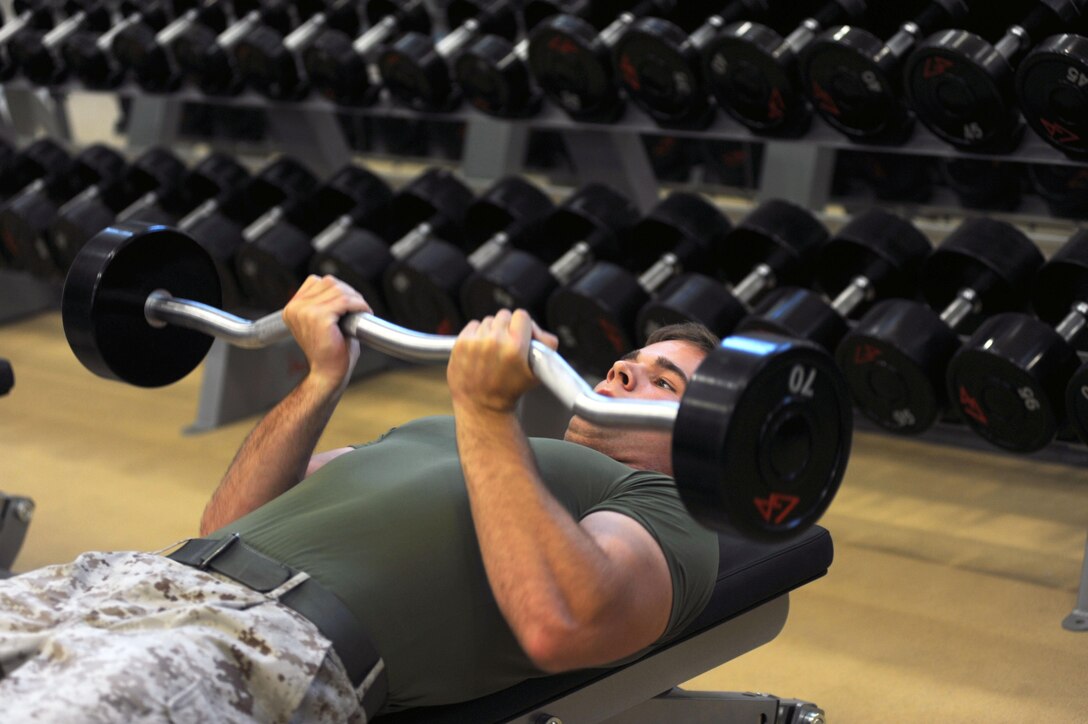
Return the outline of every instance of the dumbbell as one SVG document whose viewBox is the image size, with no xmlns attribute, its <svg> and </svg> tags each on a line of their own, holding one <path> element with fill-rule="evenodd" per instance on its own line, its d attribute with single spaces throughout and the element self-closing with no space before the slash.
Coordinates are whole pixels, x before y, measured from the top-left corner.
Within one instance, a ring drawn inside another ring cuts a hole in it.
<svg viewBox="0 0 1088 724">
<path fill-rule="evenodd" d="M 29 42 L 40 42 L 40 38 L 55 26 L 59 13 L 55 3 L 50 0 L 39 0 L 32 2 L 21 1 L 12 4 L 16 15 L 0 27 L 0 82 L 11 80 L 18 72 L 17 49 L 22 42 L 21 38 L 28 36 L 34 38 Z"/>
<path fill-rule="evenodd" d="M 219 152 L 212 152 L 186 172 L 177 184 L 148 192 L 117 214 L 117 221 L 136 220 L 152 224 L 175 225 L 184 217 L 209 199 L 220 198 L 249 181 L 249 172 L 231 157 Z"/>
<path fill-rule="evenodd" d="M 233 50 L 241 73 L 249 85 L 263 95 L 275 100 L 297 100 L 305 96 L 310 89 L 303 58 L 306 50 L 312 46 L 320 35 L 330 30 L 354 36 L 359 32 L 362 21 L 358 0 L 331 0 L 327 8 L 314 14 L 287 35 L 268 25 L 259 26 L 245 36 Z"/>
<path fill-rule="evenodd" d="M 1031 187 L 1045 202 L 1052 215 L 1077 219 L 1088 217 L 1088 167 L 1081 165 L 1027 164 L 1027 174 Z"/>
<path fill-rule="evenodd" d="M 1072 236 L 1035 274 L 1032 305 L 1039 317 L 1012 312 L 995 315 L 985 320 L 955 354 L 948 366 L 947 381 L 951 398 L 959 407 L 965 423 L 977 434 L 995 446 L 1015 452 L 1028 453 L 1040 450 L 1052 442 L 1066 421 L 1065 394 L 1067 385 L 1081 363 L 1076 351 L 1085 348 L 1080 334 L 1088 323 L 1088 230 L 1081 230 Z"/>
<path fill-rule="evenodd" d="M 260 0 L 257 7 L 247 12 L 213 38 L 213 34 L 206 26 L 194 25 L 174 41 L 175 56 L 187 75 L 203 93 L 211 95 L 233 95 L 239 93 L 246 84 L 236 53 L 240 44 L 253 34 L 262 32 L 261 28 L 268 27 L 285 36 L 307 19 L 321 10 L 322 0 L 306 0 L 297 3 L 286 0 Z"/>
<path fill-rule="evenodd" d="M 263 308 L 276 308 L 285 305 L 305 279 L 313 252 L 312 239 L 336 220 L 346 215 L 369 216 L 385 206 L 392 196 L 392 191 L 384 181 L 370 171 L 349 163 L 333 174 L 309 194 L 288 199 L 268 210 L 246 228 L 242 235 L 246 241 L 235 254 L 234 261 L 243 294 Z"/>
<path fill-rule="evenodd" d="M 121 155 L 105 145 L 95 144 L 86 148 L 73 158 L 62 173 L 50 174 L 33 183 L 7 202 L 0 211 L 0 233 L 14 267 L 24 269 L 40 277 L 54 277 L 63 266 L 48 230 L 60 207 L 86 189 L 96 184 L 118 179 L 125 171 L 127 164 Z"/>
<path fill-rule="evenodd" d="M 852 434 L 852 412 L 842 377 L 827 352 L 807 343 L 766 335 L 726 339 L 694 372 L 680 403 L 612 399 L 597 395 L 563 358 L 539 342 L 531 342 L 527 361 L 536 376 L 575 414 L 597 424 L 671 430 L 672 466 L 679 494 L 696 521 L 718 528 L 727 527 L 763 539 L 780 539 L 801 532 L 828 507 L 845 471 Z M 218 295 L 216 265 L 193 239 L 172 229 L 125 224 L 102 232 L 84 248 L 65 284 L 61 307 L 66 338 L 78 359 L 97 375 L 143 386 L 167 385 L 196 369 L 215 337 L 242 347 L 262 347 L 291 337 L 279 311 L 251 322 L 215 309 Z M 407 359 L 437 361 L 448 358 L 456 338 L 407 331 L 366 312 L 344 316 L 339 323 L 346 336 L 360 339 L 370 348 Z"/>
<path fill-rule="evenodd" d="M 0 197 L 5 205 L 11 199 L 25 190 L 37 192 L 61 179 L 65 178 L 71 167 L 72 160 L 68 153 L 51 139 L 44 138 L 33 142 L 15 153 L 14 157 L 4 166 L 4 171 L 0 176 Z M 0 266 L 22 267 L 21 250 L 16 246 L 9 247 L 6 241 L 0 244 Z"/>
<path fill-rule="evenodd" d="M 367 0 L 365 8 L 369 29 L 357 38 L 332 28 L 320 33 L 303 53 L 304 66 L 312 87 L 327 98 L 342 105 L 366 105 L 375 100 L 381 87 L 373 61 L 379 49 L 386 46 L 402 33 L 413 32 L 428 37 L 431 32 L 431 19 L 424 0 Z"/>
<path fill-rule="evenodd" d="M 859 20 L 870 9 L 867 0 L 828 0 L 784 38 L 774 29 L 760 23 L 735 23 L 720 29 L 716 35 L 704 45 L 707 86 L 720 107 L 741 123 L 757 133 L 780 136 L 798 136 L 809 128 L 811 109 L 800 85 L 799 66 L 800 59 L 822 31 L 831 26 Z"/>
<path fill-rule="evenodd" d="M 668 17 L 679 12 L 683 4 L 675 0 L 639 0 L 623 12 L 609 25 L 600 31 L 584 19 L 569 15 L 558 15 L 545 20 L 535 27 L 529 37 L 528 56 L 531 71 L 541 90 L 550 101 L 576 121 L 611 122 L 619 117 L 623 109 L 623 101 L 615 71 L 614 54 L 616 45 L 624 33 L 640 18 L 650 16 Z"/>
<path fill-rule="evenodd" d="M 636 336 L 641 342 L 660 326 L 690 321 L 699 321 L 721 337 L 732 333 L 739 322 L 749 314 L 753 304 L 769 291 L 781 284 L 808 284 L 818 253 L 828 239 L 828 230 L 806 209 L 781 199 L 772 199 L 764 202 L 743 217 L 723 240 L 712 249 L 713 268 L 717 269 L 722 279 L 694 270 L 672 279 L 654 298 L 641 306 L 636 321 Z"/>
<path fill-rule="evenodd" d="M 820 250 L 816 273 L 818 285 L 825 291 L 836 295 L 832 301 L 814 291 L 797 287 L 780 287 L 764 297 L 752 314 L 741 321 L 737 328 L 740 333 L 763 331 L 813 341 L 832 353 L 850 328 L 850 319 L 865 311 L 876 300 L 892 298 L 912 298 L 921 264 L 931 251 L 931 243 L 913 224 L 889 212 L 874 208 L 855 217 L 838 231 Z"/>
<path fill-rule="evenodd" d="M 814 41 L 802 60 L 803 84 L 815 110 L 829 125 L 850 139 L 881 143 L 895 143 L 905 140 L 913 125 L 913 117 L 903 96 L 902 69 L 907 56 L 923 39 L 965 17 L 968 12 L 967 0 L 933 0 L 886 40 L 861 27 L 845 26 L 828 28 Z"/>
<path fill-rule="evenodd" d="M 47 232 L 58 268 L 65 273 L 77 252 L 89 238 L 112 222 L 121 211 L 146 194 L 167 191 L 176 186 L 185 172 L 185 165 L 172 153 L 164 148 L 154 147 L 141 154 L 116 178 L 109 178 L 89 187 L 60 207 Z"/>
<path fill-rule="evenodd" d="M 918 434 L 930 428 L 947 406 L 945 375 L 948 363 L 961 344 L 959 333 L 970 333 L 980 314 L 991 315 L 1026 307 L 1029 282 L 1044 260 L 1035 244 L 1011 224 L 983 217 L 966 219 L 925 259 L 919 279 L 919 289 L 928 304 L 898 299 L 880 301 L 861 318 L 836 349 L 836 357 L 845 374 L 858 409 L 883 428 L 902 434 Z"/>
<path fill-rule="evenodd" d="M 497 35 L 488 34 L 478 39 L 459 55 L 455 63 L 455 75 L 463 97 L 472 105 L 486 114 L 502 118 L 516 118 L 530 115 L 538 111 L 542 95 L 533 78 L 529 65 L 529 36 L 534 28 L 547 18 L 560 14 L 571 15 L 584 18 L 596 28 L 603 28 L 614 16 L 615 6 L 625 4 L 600 0 L 571 0 L 567 2 L 553 2 L 549 0 L 532 0 L 522 8 L 522 24 L 525 30 L 525 37 L 515 45 L 509 40 Z"/>
<path fill-rule="evenodd" d="M 317 178 L 294 158 L 282 156 L 267 164 L 257 173 L 226 194 L 208 199 L 178 222 L 178 230 L 195 235 L 215 262 L 225 305 L 231 309 L 247 303 L 234 272 L 233 259 L 235 254 L 245 243 L 245 229 L 270 208 L 309 193 L 317 186 Z"/>
<path fill-rule="evenodd" d="M 71 67 L 65 56 L 65 47 L 77 32 L 84 31 L 99 34 L 106 32 L 116 20 L 112 4 L 103 0 L 65 0 L 64 7 L 70 14 L 38 39 L 32 33 L 23 32 L 13 50 L 17 56 L 17 63 L 23 75 L 32 83 L 45 86 L 58 84 L 66 79 Z"/>
<path fill-rule="evenodd" d="M 127 47 L 123 44 L 114 45 L 116 39 L 137 25 L 146 25 L 156 31 L 160 30 L 179 15 L 192 8 L 193 0 L 124 0 L 119 7 L 121 15 L 111 28 L 100 34 L 85 30 L 73 34 L 65 44 L 63 51 L 66 61 L 81 84 L 89 89 L 107 89 L 117 87 L 124 79 L 133 62 L 121 53 Z"/>
<path fill-rule="evenodd" d="M 120 30 L 113 40 L 112 45 L 116 57 L 124 60 L 137 84 L 144 90 L 151 93 L 162 93 L 177 90 L 185 79 L 185 68 L 178 59 L 177 45 L 179 40 L 193 34 L 197 36 L 197 41 L 187 46 L 183 41 L 182 46 L 197 49 L 200 37 L 208 42 L 225 29 L 238 8 L 246 8 L 230 0 L 200 0 L 196 5 L 158 31 L 146 21 L 135 22 Z"/>
<path fill-rule="evenodd" d="M 759 175 L 762 164 L 763 144 L 717 139 L 699 139 L 695 163 L 701 167 L 703 183 L 730 187 L 737 189 L 757 189 L 759 185 Z"/>
<path fill-rule="evenodd" d="M 713 117 L 713 108 L 704 78 L 703 49 L 722 27 L 741 20 L 760 22 L 781 3 L 776 0 L 717 0 L 710 4 L 710 16 L 692 33 L 667 19 L 655 17 L 643 17 L 634 22 L 616 44 L 615 53 L 618 79 L 627 97 L 659 124 L 668 127 L 705 127 Z"/>
<path fill-rule="evenodd" d="M 311 262 L 311 271 L 318 274 L 328 274 L 340 278 L 362 293 L 374 310 L 384 312 L 386 307 L 382 285 L 385 272 L 395 260 L 405 258 L 433 237 L 456 240 L 463 238 L 465 213 L 473 198 L 473 192 L 452 173 L 436 167 L 423 173 L 397 192 L 389 203 L 376 213 L 350 213 L 341 217 L 316 236 L 313 242 L 315 252 Z"/>
<path fill-rule="evenodd" d="M 465 322 L 459 301 L 459 291 L 470 275 L 517 240 L 538 232 L 537 223 L 555 207 L 549 197 L 534 185 L 516 176 L 507 176 L 494 183 L 467 207 L 463 225 L 466 233 L 458 244 L 434 234 L 411 254 L 394 261 L 385 273 L 383 288 L 392 319 L 401 324 L 423 332 L 451 334 L 461 329 Z"/>
<path fill-rule="evenodd" d="M 517 19 L 513 4 L 508 0 L 452 0 L 446 9 L 451 31 L 437 43 L 420 33 L 408 32 L 379 53 L 377 65 L 383 84 L 395 101 L 417 110 L 428 111 L 449 110 L 459 102 L 460 96 L 454 77 L 453 65 L 460 53 L 474 41 L 485 34 L 497 35 L 512 41 L 517 33 Z"/>
<path fill-rule="evenodd" d="M 685 269 L 700 267 L 708 263 L 712 248 L 721 243 L 732 227 L 727 217 L 705 198 L 688 192 L 674 192 L 656 206 L 632 228 L 626 263 L 622 266 L 614 262 L 599 261 L 574 282 L 555 291 L 547 302 L 547 319 L 549 327 L 557 334 L 567 356 L 578 366 L 594 374 L 603 374 L 615 359 L 634 347 L 636 317 L 640 309 Z"/>
<path fill-rule="evenodd" d="M 1047 0 L 1030 3 L 1030 8 L 994 45 L 979 35 L 960 29 L 944 30 L 928 38 L 909 56 L 905 69 L 907 96 L 920 121 L 942 140 L 958 148 L 1001 152 L 1010 150 L 1019 142 L 1023 126 L 1016 101 L 1014 78 L 1016 68 L 1030 48 L 1047 36 L 1063 29 L 1079 19 L 1087 3 L 1083 0 Z"/>
<path fill-rule="evenodd" d="M 1082 18 L 1080 34 L 1064 31 L 1045 39 L 1033 48 L 1016 70 L 1016 95 L 1021 112 L 1031 128 L 1045 141 L 1073 158 L 1084 160 L 1088 157 L 1088 27 Z"/>
<path fill-rule="evenodd" d="M 478 320 L 503 308 L 524 308 L 536 319 L 545 319 L 547 300 L 555 290 L 574 281 L 597 261 L 619 259 L 630 229 L 639 219 L 638 210 L 627 197 L 600 183 L 589 183 L 577 189 L 543 222 L 539 233 L 514 239 L 511 248 L 475 272 L 464 284 L 461 291 L 461 304 L 467 317 Z"/>
</svg>

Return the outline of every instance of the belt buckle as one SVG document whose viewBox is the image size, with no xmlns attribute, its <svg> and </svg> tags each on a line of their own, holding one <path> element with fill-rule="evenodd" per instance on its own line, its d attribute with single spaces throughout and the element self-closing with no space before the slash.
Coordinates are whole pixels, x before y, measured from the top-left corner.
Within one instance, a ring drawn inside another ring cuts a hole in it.
<svg viewBox="0 0 1088 724">
<path fill-rule="evenodd" d="M 213 560 L 223 553 L 235 543 L 240 540 L 240 534 L 236 532 L 222 540 L 209 552 L 199 560 L 196 567 L 200 570 L 207 570 Z"/>
</svg>

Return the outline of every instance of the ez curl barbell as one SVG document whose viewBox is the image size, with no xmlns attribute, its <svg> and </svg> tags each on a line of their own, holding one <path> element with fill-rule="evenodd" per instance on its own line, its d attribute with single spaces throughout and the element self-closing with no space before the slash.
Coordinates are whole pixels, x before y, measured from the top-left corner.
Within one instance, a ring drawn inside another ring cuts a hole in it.
<svg viewBox="0 0 1088 724">
<path fill-rule="evenodd" d="M 528 362 L 535 375 L 571 412 L 597 424 L 671 430 L 674 476 L 683 502 L 696 520 L 712 530 L 735 529 L 752 538 L 780 539 L 799 533 L 817 521 L 833 500 L 846 469 L 852 438 L 852 406 L 844 378 L 827 352 L 810 343 L 764 333 L 726 337 L 695 371 L 681 402 L 611 399 L 598 394 L 561 356 L 536 340 L 530 345 Z M 163 386 L 181 379 L 197 367 L 216 338 L 247 349 L 267 346 L 291 336 L 279 312 L 251 321 L 220 310 L 221 290 L 215 264 L 199 242 L 172 228 L 129 221 L 102 230 L 82 248 L 71 267 L 63 290 L 62 315 L 67 340 L 81 363 L 97 375 L 145 387 Z M 392 357 L 423 362 L 447 360 L 456 337 L 413 332 L 368 313 L 345 314 L 340 323 L 345 333 Z"/>
</svg>

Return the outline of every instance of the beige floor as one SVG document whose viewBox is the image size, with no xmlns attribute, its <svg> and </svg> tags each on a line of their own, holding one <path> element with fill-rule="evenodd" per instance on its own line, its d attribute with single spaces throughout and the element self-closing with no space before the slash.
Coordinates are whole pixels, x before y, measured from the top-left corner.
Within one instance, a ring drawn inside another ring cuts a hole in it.
<svg viewBox="0 0 1088 724">
<path fill-rule="evenodd" d="M 772 643 L 693 681 L 691 687 L 765 691 L 812 700 L 827 708 L 831 722 L 1088 722 L 1088 633 L 1065 632 L 1059 624 L 1074 605 L 1088 523 L 1088 454 L 1075 465 L 1057 464 L 861 433 L 843 489 L 823 524 L 834 533 L 837 555 L 829 576 L 795 593 L 787 629 Z M 64 343 L 57 313 L 47 313 L 0 328 L 0 355 L 13 361 L 18 385 L 0 404 L 0 489 L 35 497 L 39 509 L 16 570 L 66 560 L 86 549 L 154 549 L 193 534 L 202 505 L 253 420 L 194 436 L 180 434 L 195 416 L 200 374 L 161 390 L 141 390 L 97 379 L 79 367 Z M 354 385 L 322 442 L 331 447 L 372 437 L 399 420 L 449 408 L 440 368 L 391 372 Z"/>
</svg>

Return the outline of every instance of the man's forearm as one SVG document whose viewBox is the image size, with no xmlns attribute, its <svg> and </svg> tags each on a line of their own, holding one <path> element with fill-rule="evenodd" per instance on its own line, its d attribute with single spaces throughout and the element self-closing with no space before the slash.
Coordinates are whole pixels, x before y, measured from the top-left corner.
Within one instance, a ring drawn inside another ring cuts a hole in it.
<svg viewBox="0 0 1088 724">
<path fill-rule="evenodd" d="M 304 477 L 306 466 L 327 423 L 340 398 L 343 388 L 330 391 L 327 386 L 318 384 L 307 377 L 263 418 L 245 440 L 205 509 L 201 521 L 200 530 L 202 535 L 227 525 L 293 487 Z"/>
<path fill-rule="evenodd" d="M 513 414 L 500 413 L 461 413 L 457 414 L 457 440 L 477 534 L 491 587 L 503 612 L 526 652 L 533 657 L 540 641 L 582 629 L 606 613 L 615 591 L 608 557 L 542 484 L 526 438 Z"/>
</svg>

